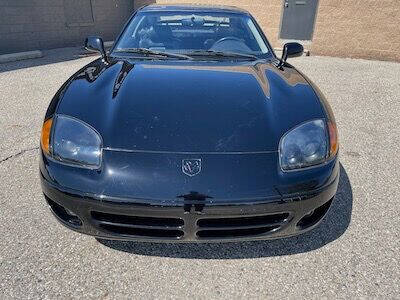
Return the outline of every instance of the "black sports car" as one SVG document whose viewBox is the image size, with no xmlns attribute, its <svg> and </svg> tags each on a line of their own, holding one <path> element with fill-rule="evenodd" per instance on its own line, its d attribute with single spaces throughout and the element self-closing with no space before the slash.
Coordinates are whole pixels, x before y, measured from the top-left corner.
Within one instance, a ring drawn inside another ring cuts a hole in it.
<svg viewBox="0 0 400 300">
<path fill-rule="evenodd" d="M 319 224 L 331 205 L 338 186 L 339 170 L 337 131 L 331 108 L 320 91 L 309 79 L 286 62 L 286 58 L 302 55 L 303 47 L 295 42 L 284 45 L 282 58 L 277 58 L 259 26 L 248 12 L 229 7 L 183 6 L 163 6 L 151 5 L 138 10 L 129 20 L 110 51 L 106 54 L 101 38 L 88 37 L 85 48 L 99 51 L 102 56 L 74 74 L 60 89 L 51 101 L 44 120 L 41 138 L 40 172 L 43 192 L 52 212 L 61 223 L 74 230 L 101 238 L 152 241 L 219 241 L 264 239 L 292 236 L 309 230 Z"/>
</svg>

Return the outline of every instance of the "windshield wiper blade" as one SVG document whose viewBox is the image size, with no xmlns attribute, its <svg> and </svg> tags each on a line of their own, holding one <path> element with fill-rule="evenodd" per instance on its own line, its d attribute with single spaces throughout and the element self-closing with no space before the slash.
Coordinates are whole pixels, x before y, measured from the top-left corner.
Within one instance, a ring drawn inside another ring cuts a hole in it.
<svg viewBox="0 0 400 300">
<path fill-rule="evenodd" d="M 120 53 L 125 52 L 125 53 L 129 53 L 142 54 L 146 56 L 158 56 L 175 58 L 182 59 L 190 59 L 192 58 L 186 55 L 179 54 L 168 52 L 164 52 L 151 50 L 146 48 L 122 48 L 120 49 L 116 49 L 112 52 Z"/>
<path fill-rule="evenodd" d="M 228 52 L 209 50 L 196 50 L 194 51 L 185 53 L 186 55 L 191 56 L 206 56 L 225 57 L 229 57 L 246 58 L 254 60 L 259 60 L 260 58 L 254 55 L 250 54 L 239 53 L 233 52 Z"/>
</svg>

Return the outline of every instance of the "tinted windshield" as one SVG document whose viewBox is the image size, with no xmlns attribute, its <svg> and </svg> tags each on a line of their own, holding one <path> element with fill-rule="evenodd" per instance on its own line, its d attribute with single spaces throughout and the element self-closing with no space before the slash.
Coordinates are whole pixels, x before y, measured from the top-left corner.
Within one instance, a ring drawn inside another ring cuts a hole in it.
<svg viewBox="0 0 400 300">
<path fill-rule="evenodd" d="M 269 53 L 268 48 L 262 36 L 251 18 L 244 14 L 213 12 L 141 12 L 136 15 L 127 26 L 115 48 L 117 50 L 132 48 L 144 48 L 156 51 L 161 51 L 185 54 L 195 51 L 207 51 L 230 52 L 263 56 Z"/>
</svg>

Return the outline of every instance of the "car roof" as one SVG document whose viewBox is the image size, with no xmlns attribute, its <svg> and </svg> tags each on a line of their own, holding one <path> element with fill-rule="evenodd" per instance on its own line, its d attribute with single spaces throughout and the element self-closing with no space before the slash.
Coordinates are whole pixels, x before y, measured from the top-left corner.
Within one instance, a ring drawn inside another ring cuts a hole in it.
<svg viewBox="0 0 400 300">
<path fill-rule="evenodd" d="M 206 12 L 220 12 L 233 13 L 250 14 L 246 10 L 236 7 L 232 6 L 212 5 L 190 4 L 162 4 L 164 5 L 156 4 L 151 4 L 141 8 L 140 11 L 183 11 Z"/>
</svg>

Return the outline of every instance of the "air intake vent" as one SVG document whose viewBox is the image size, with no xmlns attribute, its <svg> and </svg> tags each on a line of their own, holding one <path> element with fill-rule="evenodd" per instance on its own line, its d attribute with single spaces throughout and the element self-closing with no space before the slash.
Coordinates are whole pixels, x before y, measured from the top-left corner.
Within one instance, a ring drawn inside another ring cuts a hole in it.
<svg viewBox="0 0 400 300">
<path fill-rule="evenodd" d="M 181 238 L 184 234 L 182 228 L 184 224 L 184 220 L 177 218 L 162 218 L 154 217 L 132 216 L 106 213 L 93 211 L 91 214 L 94 220 L 100 228 L 111 232 L 115 234 L 144 237 L 165 238 Z"/>
<path fill-rule="evenodd" d="M 333 198 L 321 206 L 317 208 L 311 213 L 305 216 L 297 223 L 297 227 L 301 229 L 305 229 L 316 224 L 317 223 L 324 217 L 331 205 L 333 200 Z"/>
<path fill-rule="evenodd" d="M 242 237 L 260 235 L 277 230 L 288 221 L 289 215 L 288 213 L 282 213 L 280 214 L 276 214 L 259 216 L 228 218 L 218 218 L 202 219 L 197 222 L 199 229 L 196 235 L 200 238 L 225 238 Z"/>
<path fill-rule="evenodd" d="M 253 236 L 258 235 L 265 234 L 276 229 L 280 227 L 281 226 L 267 226 L 269 227 L 253 228 L 242 229 L 222 230 L 202 230 L 197 232 L 197 236 L 201 238 L 229 238 L 240 237 Z"/>
<path fill-rule="evenodd" d="M 69 224 L 69 225 L 77 228 L 82 226 L 83 225 L 81 219 L 76 215 L 64 208 L 64 207 L 53 201 L 46 196 L 45 197 L 52 211 L 58 218 L 64 222 Z"/>
</svg>

